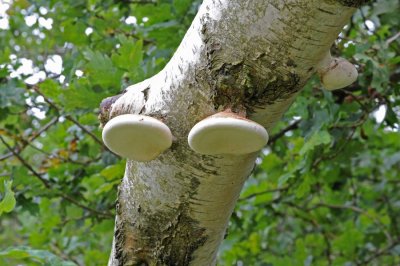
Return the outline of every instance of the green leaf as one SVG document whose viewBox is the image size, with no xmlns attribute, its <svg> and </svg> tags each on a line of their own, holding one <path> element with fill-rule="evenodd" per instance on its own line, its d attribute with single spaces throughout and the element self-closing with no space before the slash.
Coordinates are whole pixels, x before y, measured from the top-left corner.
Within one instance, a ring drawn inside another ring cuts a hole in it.
<svg viewBox="0 0 400 266">
<path fill-rule="evenodd" d="M 118 70 L 113 64 L 112 60 L 105 54 L 104 54 L 99 51 L 94 51 L 88 50 L 83 54 L 88 62 L 86 66 L 86 70 L 88 74 L 90 80 L 94 85 L 98 85 L 104 88 L 120 88 L 121 86 L 122 71 Z"/>
<path fill-rule="evenodd" d="M 143 41 L 141 40 L 135 42 L 132 38 L 128 38 L 124 36 L 119 36 L 119 40 L 121 44 L 117 52 L 112 54 L 111 58 L 114 64 L 120 68 L 133 73 L 138 69 L 142 60 L 143 56 L 142 48 L 143 46 Z"/>
<path fill-rule="evenodd" d="M 398 123 L 398 116 L 395 112 L 391 106 L 387 106 L 387 108 L 385 116 L 385 120 L 389 126 L 395 128 L 397 123 Z"/>
<path fill-rule="evenodd" d="M 112 165 L 107 167 L 100 172 L 101 175 L 108 181 L 115 181 L 117 178 L 118 180 L 122 178 L 125 170 L 125 164 L 121 163 L 117 163 L 119 164 Z"/>
<path fill-rule="evenodd" d="M 16 200 L 14 196 L 14 192 L 12 190 L 12 181 L 4 181 L 4 195 L 1 201 L 0 202 L 0 215 L 4 212 L 11 212 L 14 208 L 16 204 Z"/>
<path fill-rule="evenodd" d="M 298 239 L 296 242 L 295 257 L 295 261 L 297 265 L 304 265 L 305 262 L 307 258 L 307 252 L 305 244 L 303 239 Z"/>
<path fill-rule="evenodd" d="M 290 179 L 294 177 L 294 173 L 291 171 L 289 172 L 288 172 L 280 177 L 278 181 L 278 186 L 280 187 L 284 184 Z"/>
<path fill-rule="evenodd" d="M 0 65 L 6 63 L 7 61 L 8 63 L 10 59 L 9 59 L 11 52 L 10 47 L 4 47 L 4 48 L 0 50 Z"/>
<path fill-rule="evenodd" d="M 14 104 L 25 104 L 23 100 L 22 101 L 23 97 L 24 90 L 18 86 L 21 85 L 16 80 L 12 79 L 7 83 L 1 84 L 0 82 L 0 108 L 4 107 L 11 106 Z"/>
<path fill-rule="evenodd" d="M 39 87 L 42 93 L 47 97 L 51 99 L 57 103 L 61 103 L 60 102 L 59 98 L 61 93 L 62 93 L 60 85 L 58 83 L 51 79 L 48 79 L 39 84 Z"/>
<path fill-rule="evenodd" d="M 98 107 L 102 99 L 108 94 L 102 91 L 96 92 L 90 85 L 86 78 L 81 78 L 69 86 L 68 89 L 63 90 L 61 98 L 65 106 L 65 111 L 72 111 L 75 109 L 84 109 L 88 110 L 88 109 L 92 110 L 97 107 Z"/>
<path fill-rule="evenodd" d="M 21 259 L 26 258 L 30 256 L 29 252 L 28 252 L 24 250 L 12 249 L 7 249 L 9 250 L 1 251 L 0 252 L 0 257 L 12 258 L 17 259 Z"/>
<path fill-rule="evenodd" d="M 183 15 L 190 7 L 193 1 L 191 0 L 174 0 L 173 3 L 173 5 L 176 11 L 179 15 Z"/>
<path fill-rule="evenodd" d="M 347 256 L 351 256 L 355 251 L 359 244 L 363 241 L 364 237 L 363 233 L 356 229 L 352 223 L 353 222 L 347 222 L 344 229 L 345 229 L 333 242 L 333 246 L 342 252 Z"/>
<path fill-rule="evenodd" d="M 42 265 L 49 266 L 76 266 L 76 264 L 70 261 L 65 261 L 60 258 L 52 253 L 44 250 L 37 250 L 21 246 L 23 247 L 17 247 L 9 248 L 0 252 L 0 257 L 11 259 L 26 259 L 31 260 L 38 261 L 42 263 Z"/>
<path fill-rule="evenodd" d="M 331 142 L 331 138 L 330 134 L 326 131 L 319 131 L 315 133 L 314 133 L 310 138 L 304 145 L 300 151 L 300 155 L 303 155 L 308 152 L 312 150 L 317 146 L 323 144 L 328 144 Z"/>
<path fill-rule="evenodd" d="M 59 37 L 63 40 L 74 44 L 80 46 L 80 45 L 84 45 L 87 41 L 87 39 L 85 33 L 86 26 L 81 22 L 76 22 L 76 20 L 74 19 L 68 19 L 68 20 L 61 23 L 61 28 L 62 26 L 63 30 L 61 33 L 60 31 Z"/>
<path fill-rule="evenodd" d="M 312 178 L 311 173 L 306 173 L 303 178 L 305 179 L 303 181 L 297 189 L 296 192 L 296 196 L 297 198 L 301 198 L 308 194 L 311 188 L 311 185 L 313 181 Z"/>
</svg>

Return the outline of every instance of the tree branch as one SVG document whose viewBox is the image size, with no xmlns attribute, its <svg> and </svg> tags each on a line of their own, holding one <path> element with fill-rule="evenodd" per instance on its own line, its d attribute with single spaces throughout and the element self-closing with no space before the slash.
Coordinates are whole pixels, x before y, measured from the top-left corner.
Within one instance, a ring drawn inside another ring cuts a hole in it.
<svg viewBox="0 0 400 266">
<path fill-rule="evenodd" d="M 81 124 L 70 115 L 65 115 L 65 118 L 70 121 L 76 125 L 83 131 L 91 137 L 97 143 L 104 148 L 107 149 L 101 140 L 89 130 Z M 42 93 L 36 85 L 30 87 L 37 93 L 43 97 L 45 102 L 49 104 L 52 108 L 56 110 L 59 115 L 62 115 L 62 109 L 60 108 Z"/>
<path fill-rule="evenodd" d="M 18 153 L 4 140 L 2 136 L 0 136 L 0 140 L 6 147 L 22 164 L 25 167 L 35 176 L 41 181 L 46 188 L 50 189 L 51 187 L 50 182 L 42 177 L 38 172 L 36 172 L 30 164 L 22 158 L 22 156 Z"/>
<path fill-rule="evenodd" d="M 307 208 L 307 211 L 309 211 L 317 208 L 324 207 L 332 209 L 346 209 L 351 210 L 354 212 L 364 215 L 370 219 L 381 228 L 381 229 L 390 243 L 394 242 L 393 241 L 391 235 L 384 224 L 380 221 L 362 209 L 356 206 L 350 205 L 337 205 L 320 202 L 315 204 L 311 207 Z"/>
<path fill-rule="evenodd" d="M 387 38 L 386 44 L 389 45 L 398 38 L 400 37 L 400 32 L 397 32 L 397 33 L 388 39 Z"/>
<path fill-rule="evenodd" d="M 13 154 L 22 164 L 25 167 L 38 179 L 41 181 L 46 188 L 53 191 L 55 190 L 50 181 L 45 179 L 42 175 L 35 170 L 21 155 L 14 151 L 10 145 L 4 140 L 2 136 L 0 136 L 0 140 Z M 60 192 L 56 192 L 55 194 L 81 208 L 86 210 L 94 214 L 101 216 L 110 218 L 114 217 L 113 214 L 106 212 L 102 212 L 82 204 L 81 203 L 70 196 L 64 193 Z"/>
<path fill-rule="evenodd" d="M 398 238 L 390 244 L 384 248 L 380 249 L 372 254 L 371 256 L 367 257 L 367 259 L 357 263 L 357 265 L 362 266 L 367 265 L 374 260 L 387 253 L 396 246 L 400 244 L 400 238 Z"/>
<path fill-rule="evenodd" d="M 27 141 L 24 141 L 21 147 L 16 147 L 12 148 L 12 150 L 18 153 L 21 153 L 29 144 L 30 143 L 40 136 L 43 132 L 47 131 L 52 125 L 56 124 L 59 118 L 58 116 L 53 118 L 49 121 L 49 122 L 36 132 L 29 137 Z M 9 152 L 9 153 L 4 155 L 0 157 L 0 161 L 7 159 L 13 156 L 14 154 L 13 152 Z"/>
<path fill-rule="evenodd" d="M 299 124 L 302 120 L 298 120 L 296 121 L 285 128 L 283 129 L 279 132 L 271 137 L 268 142 L 268 145 L 273 145 L 277 140 L 283 136 L 288 132 L 292 130 L 297 129 Z"/>
<path fill-rule="evenodd" d="M 285 187 L 273 189 L 266 190 L 264 191 L 256 192 L 245 197 L 239 199 L 238 201 L 245 201 L 254 197 L 265 194 L 278 192 L 287 191 L 289 188 L 289 186 L 285 186 Z"/>
</svg>

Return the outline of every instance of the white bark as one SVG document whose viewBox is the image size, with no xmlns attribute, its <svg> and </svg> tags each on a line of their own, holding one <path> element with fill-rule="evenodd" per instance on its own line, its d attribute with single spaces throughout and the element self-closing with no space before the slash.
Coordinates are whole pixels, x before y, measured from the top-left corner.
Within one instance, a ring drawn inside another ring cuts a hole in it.
<svg viewBox="0 0 400 266">
<path fill-rule="evenodd" d="M 172 147 L 153 161 L 146 163 L 128 161 L 124 178 L 119 189 L 115 236 L 109 265 L 215 265 L 218 247 L 223 239 L 228 221 L 245 180 L 252 171 L 257 154 L 238 156 L 204 156 L 192 152 L 187 143 L 187 136 L 191 128 L 200 120 L 218 111 L 230 108 L 235 111 L 245 111 L 249 118 L 263 125 L 270 130 L 293 101 L 331 45 L 355 9 L 344 4 L 356 6 L 361 1 L 273 0 L 205 0 L 180 46 L 164 70 L 152 78 L 130 87 L 112 106 L 107 119 L 125 113 L 143 114 L 159 118 L 170 127 L 175 139 Z"/>
</svg>

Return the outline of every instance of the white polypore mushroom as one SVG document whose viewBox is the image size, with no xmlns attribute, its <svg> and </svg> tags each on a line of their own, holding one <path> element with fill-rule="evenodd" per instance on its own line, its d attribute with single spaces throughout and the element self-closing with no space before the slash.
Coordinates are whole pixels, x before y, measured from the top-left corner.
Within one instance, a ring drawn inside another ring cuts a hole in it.
<svg viewBox="0 0 400 266">
<path fill-rule="evenodd" d="M 171 146 L 172 142 L 172 135 L 170 129 L 165 124 L 158 120 L 149 116 L 129 114 L 124 114 L 111 119 L 105 126 L 102 133 L 102 137 L 105 144 L 111 151 L 123 157 L 134 160 L 144 162 L 153 160 L 160 154 Z"/>
<path fill-rule="evenodd" d="M 345 59 L 343 58 L 332 58 L 329 51 L 325 56 L 320 62 L 317 67 L 317 70 L 323 85 L 327 90 L 334 90 L 346 87 L 356 81 L 358 74 L 356 67 Z"/>
<path fill-rule="evenodd" d="M 257 123 L 240 116 L 229 111 L 224 111 L 211 116 L 197 123 L 191 130 L 188 136 L 188 142 L 190 147 L 195 151 L 201 154 L 209 155 L 226 154 L 232 154 L 236 155 L 252 153 L 262 149 L 267 144 L 269 136 L 265 128 Z"/>
</svg>

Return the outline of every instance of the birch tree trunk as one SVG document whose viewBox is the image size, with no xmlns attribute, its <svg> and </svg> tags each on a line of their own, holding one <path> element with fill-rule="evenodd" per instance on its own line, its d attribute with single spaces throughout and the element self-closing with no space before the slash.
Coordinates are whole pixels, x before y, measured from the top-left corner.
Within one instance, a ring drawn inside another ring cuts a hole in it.
<svg viewBox="0 0 400 266">
<path fill-rule="evenodd" d="M 119 188 L 114 240 L 109 265 L 215 265 L 217 250 L 224 237 L 229 219 L 244 182 L 253 169 L 257 153 L 237 156 L 207 156 L 194 153 L 187 144 L 187 137 L 191 128 L 202 119 L 219 111 L 229 108 L 236 112 L 245 112 L 248 118 L 260 123 L 269 131 L 288 108 L 311 75 L 315 74 L 315 67 L 330 47 L 357 7 L 366 1 L 352 0 L 205 0 L 187 33 L 172 59 L 160 73 L 149 79 L 128 88 L 124 94 L 103 101 L 101 119 L 103 124 L 111 118 L 126 113 L 143 114 L 160 119 L 171 128 L 174 139 L 172 147 L 151 162 L 139 163 L 131 160 L 127 161 L 125 175 Z"/>
</svg>

